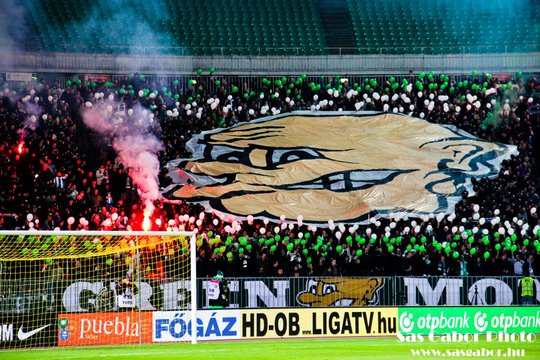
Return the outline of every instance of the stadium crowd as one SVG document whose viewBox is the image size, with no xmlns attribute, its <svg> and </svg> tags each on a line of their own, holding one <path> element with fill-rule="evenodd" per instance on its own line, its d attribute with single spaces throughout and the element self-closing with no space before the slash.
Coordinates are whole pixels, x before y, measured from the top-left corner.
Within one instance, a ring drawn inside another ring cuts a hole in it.
<svg viewBox="0 0 540 360">
<path fill-rule="evenodd" d="M 162 141 L 160 182 L 162 189 L 171 183 L 164 165 L 172 159 L 189 156 L 185 149 L 186 141 L 200 131 L 229 126 L 265 115 L 300 110 L 318 111 L 329 110 L 340 111 L 375 110 L 409 114 L 438 124 L 452 124 L 480 138 L 518 146 L 519 154 L 504 162 L 497 179 L 474 179 L 474 196 L 465 192 L 454 213 L 443 217 L 424 217 L 420 219 L 379 219 L 362 226 L 340 225 L 332 229 L 301 226 L 285 227 L 257 220 L 243 222 L 239 231 L 213 214 L 200 215 L 204 208 L 195 204 L 156 202 L 152 230 L 199 230 L 198 275 L 206 277 L 222 269 L 226 276 L 297 276 L 418 275 L 435 274 L 445 276 L 490 275 L 521 275 L 525 269 L 537 277 L 540 273 L 540 229 L 537 208 L 540 200 L 538 192 L 538 151 L 537 143 L 540 84 L 536 78 L 517 74 L 513 77 L 474 73 L 458 77 L 421 73 L 397 78 L 349 80 L 336 77 L 309 78 L 304 76 L 267 79 L 235 80 L 217 76 L 212 69 L 209 76 L 199 73 L 192 78 L 160 83 L 135 74 L 111 81 L 93 82 L 74 78 L 64 83 L 36 80 L 22 85 L 5 83 L 0 104 L 0 229 L 75 230 L 140 230 L 142 219 L 140 192 L 112 147 L 110 139 L 89 130 L 81 118 L 81 110 L 109 100 L 121 105 L 117 110 L 129 121 L 128 110 L 140 104 L 153 116 L 151 131 Z"/>
</svg>

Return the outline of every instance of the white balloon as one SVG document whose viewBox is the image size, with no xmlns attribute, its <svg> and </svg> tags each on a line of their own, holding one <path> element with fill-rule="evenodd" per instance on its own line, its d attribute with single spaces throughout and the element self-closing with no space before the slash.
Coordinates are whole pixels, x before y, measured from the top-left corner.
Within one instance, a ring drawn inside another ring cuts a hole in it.
<svg viewBox="0 0 540 360">
<path fill-rule="evenodd" d="M 67 219 L 67 223 L 70 225 L 74 224 L 75 220 L 74 217 L 70 217 Z"/>
<path fill-rule="evenodd" d="M 266 230 L 263 226 L 262 229 L 261 227 L 259 231 L 260 233 L 260 234 L 264 235 L 266 232 Z"/>
<path fill-rule="evenodd" d="M 277 225 L 274 229 L 274 233 L 278 234 L 280 231 L 280 227 L 278 226 Z"/>
<path fill-rule="evenodd" d="M 218 219 L 213 219 L 213 225 L 216 226 L 220 223 L 219 222 Z"/>
<path fill-rule="evenodd" d="M 33 214 L 29 213 L 30 214 L 27 214 L 26 218 L 28 222 L 32 221 L 34 217 Z"/>
</svg>

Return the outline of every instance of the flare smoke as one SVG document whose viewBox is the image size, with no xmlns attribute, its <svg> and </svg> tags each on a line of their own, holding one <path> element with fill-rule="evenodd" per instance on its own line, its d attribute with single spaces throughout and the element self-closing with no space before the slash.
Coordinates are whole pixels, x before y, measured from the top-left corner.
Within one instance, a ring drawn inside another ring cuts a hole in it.
<svg viewBox="0 0 540 360">
<path fill-rule="evenodd" d="M 128 170 L 129 175 L 138 187 L 144 206 L 145 213 L 152 213 L 154 209 L 153 202 L 161 198 L 158 178 L 160 165 L 157 153 L 162 149 L 162 145 L 158 138 L 149 131 L 153 120 L 153 115 L 138 106 L 133 111 L 128 111 L 128 115 L 121 113 L 113 114 L 112 109 L 118 108 L 118 104 L 109 102 L 94 104 L 92 108 L 87 108 L 81 112 L 85 125 L 104 136 L 112 137 L 112 146 L 117 153 L 121 161 Z"/>
</svg>

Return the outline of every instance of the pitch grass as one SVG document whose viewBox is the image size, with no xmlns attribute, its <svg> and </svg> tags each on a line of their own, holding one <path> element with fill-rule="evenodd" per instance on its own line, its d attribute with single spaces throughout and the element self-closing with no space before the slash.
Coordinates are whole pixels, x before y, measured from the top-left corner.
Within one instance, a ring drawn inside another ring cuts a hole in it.
<svg viewBox="0 0 540 360">
<path fill-rule="evenodd" d="M 477 343 L 462 343 L 452 344 L 430 343 L 411 344 L 398 342 L 397 338 L 372 338 L 340 339 L 332 338 L 320 340 L 276 340 L 254 341 L 210 342 L 201 342 L 195 345 L 180 343 L 153 344 L 107 347 L 50 348 L 42 349 L 16 350 L 8 350 L 0 351 L 0 359 L 5 360 L 43 360 L 106 359 L 149 360 L 194 359 L 237 360 L 243 359 L 306 360 L 340 359 L 338 360 L 358 359 L 397 360 L 414 358 L 435 360 L 440 358 L 461 359 L 483 359 L 478 356 L 439 356 L 433 355 L 413 356 L 410 349 L 431 349 L 443 351 L 450 350 L 478 350 L 483 347 L 487 349 L 500 350 L 506 353 L 506 348 L 526 350 L 524 359 L 540 359 L 540 337 L 535 342 L 526 344 L 517 343 L 513 344 L 487 342 L 483 338 Z M 499 358 L 516 358 L 516 356 L 502 355 L 485 357 L 492 360 Z"/>
</svg>

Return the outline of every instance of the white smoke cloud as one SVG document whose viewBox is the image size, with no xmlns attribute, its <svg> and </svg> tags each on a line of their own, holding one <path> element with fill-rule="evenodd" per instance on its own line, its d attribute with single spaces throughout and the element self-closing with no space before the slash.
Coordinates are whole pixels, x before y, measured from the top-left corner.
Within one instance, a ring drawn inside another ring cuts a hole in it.
<svg viewBox="0 0 540 360">
<path fill-rule="evenodd" d="M 145 211 L 152 213 L 154 209 L 153 201 L 160 199 L 159 184 L 158 179 L 160 164 L 156 154 L 163 148 L 160 142 L 154 135 L 149 134 L 145 137 L 137 133 L 117 138 L 113 141 L 113 147 L 117 152 L 123 164 L 129 168 L 129 173 L 133 180 L 139 187 L 144 204 Z"/>
<path fill-rule="evenodd" d="M 25 50 L 24 45 L 27 39 L 26 38 L 29 32 L 29 25 L 27 24 L 28 14 L 28 8 L 25 6 L 33 6 L 32 2 L 13 0 L 2 0 L 2 9 L 0 12 L 0 52 L 7 54 L 17 53 Z M 0 66 L 3 70 L 13 68 L 13 59 L 9 56 L 0 56 Z"/>
<path fill-rule="evenodd" d="M 82 116 L 85 124 L 90 128 L 98 133 L 112 138 L 112 146 L 117 153 L 121 161 L 128 170 L 129 175 L 138 187 L 144 206 L 145 213 L 152 213 L 154 209 L 154 201 L 161 199 L 158 176 L 160 168 L 159 160 L 157 155 L 162 149 L 162 145 L 159 140 L 150 130 L 153 120 L 146 110 L 139 106 L 134 107 L 131 117 L 125 112 L 115 112 L 110 109 L 122 108 L 119 103 L 109 101 L 93 104 L 91 108 L 82 109 Z"/>
</svg>

